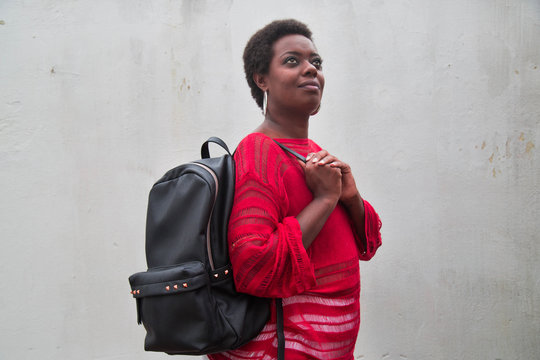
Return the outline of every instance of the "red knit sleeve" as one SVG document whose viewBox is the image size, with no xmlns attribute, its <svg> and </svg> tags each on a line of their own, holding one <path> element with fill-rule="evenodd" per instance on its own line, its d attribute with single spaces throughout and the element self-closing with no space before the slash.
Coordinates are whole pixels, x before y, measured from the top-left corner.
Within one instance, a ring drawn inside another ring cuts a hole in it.
<svg viewBox="0 0 540 360">
<path fill-rule="evenodd" d="M 263 297 L 288 297 L 302 292 L 315 286 L 314 270 L 302 242 L 302 233 L 298 222 L 294 216 L 287 216 L 288 202 L 282 179 L 290 166 L 272 140 L 261 135 L 252 134 L 241 142 L 235 153 L 236 171 L 235 199 L 229 223 L 229 240 L 230 254 L 236 286 L 239 291 Z"/>
<path fill-rule="evenodd" d="M 381 245 L 382 243 L 380 231 L 382 224 L 379 216 L 371 205 L 371 204 L 364 200 L 365 218 L 365 234 L 367 241 L 367 249 L 363 249 L 359 252 L 359 256 L 360 260 L 366 261 L 371 259 L 375 254 L 377 250 Z"/>
</svg>

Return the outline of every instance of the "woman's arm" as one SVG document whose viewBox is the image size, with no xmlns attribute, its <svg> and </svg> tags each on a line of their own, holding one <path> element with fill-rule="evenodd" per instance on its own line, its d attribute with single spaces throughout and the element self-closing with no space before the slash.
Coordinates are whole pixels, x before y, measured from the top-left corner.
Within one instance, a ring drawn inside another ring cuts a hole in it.
<svg viewBox="0 0 540 360">
<path fill-rule="evenodd" d="M 367 250 L 367 242 L 365 222 L 365 212 L 364 201 L 361 197 L 357 191 L 357 194 L 353 197 L 342 201 L 342 203 L 348 212 L 349 216 L 352 221 L 355 231 L 360 241 L 360 254 L 364 254 Z"/>
<path fill-rule="evenodd" d="M 300 164 L 304 167 L 307 186 L 313 194 L 313 200 L 298 214 L 296 218 L 299 222 L 302 233 L 302 241 L 305 248 L 308 249 L 324 225 L 326 221 L 335 208 L 341 196 L 342 184 L 342 174 L 339 168 L 324 166 L 319 166 L 316 162 L 309 161 Z"/>
<path fill-rule="evenodd" d="M 377 249 L 381 244 L 380 228 L 381 224 L 379 217 L 372 207 L 361 196 L 357 188 L 350 166 L 324 150 L 307 156 L 307 161 L 316 164 L 320 167 L 340 168 L 342 181 L 341 190 L 341 194 L 339 200 L 348 212 L 359 241 L 359 255 L 362 260 L 369 260 L 375 253 Z"/>
</svg>

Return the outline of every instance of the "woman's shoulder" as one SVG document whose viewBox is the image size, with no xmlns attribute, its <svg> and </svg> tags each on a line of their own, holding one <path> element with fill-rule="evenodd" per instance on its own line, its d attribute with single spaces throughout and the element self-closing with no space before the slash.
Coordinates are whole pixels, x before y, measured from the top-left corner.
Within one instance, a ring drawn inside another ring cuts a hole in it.
<svg viewBox="0 0 540 360">
<path fill-rule="evenodd" d="M 260 147 L 273 141 L 272 140 L 269 136 L 268 136 L 262 133 L 255 132 L 249 134 L 242 139 L 239 144 L 238 147 Z"/>
<path fill-rule="evenodd" d="M 262 133 L 251 133 L 240 141 L 236 150 L 236 154 L 243 157 L 252 158 L 250 157 L 266 158 L 276 151 L 279 148 L 272 138 Z"/>
<path fill-rule="evenodd" d="M 254 174 L 258 174 L 266 178 L 268 177 L 281 176 L 288 167 L 288 159 L 286 154 L 272 138 L 262 133 L 252 133 L 243 138 L 236 149 L 234 156 L 236 163 L 237 174 L 244 174 L 249 173 Z"/>
</svg>

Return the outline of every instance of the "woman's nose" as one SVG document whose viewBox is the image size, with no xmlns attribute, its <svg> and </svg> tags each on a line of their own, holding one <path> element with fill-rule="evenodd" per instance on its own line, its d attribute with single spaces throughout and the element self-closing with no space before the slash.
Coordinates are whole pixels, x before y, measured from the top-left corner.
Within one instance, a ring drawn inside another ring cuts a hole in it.
<svg viewBox="0 0 540 360">
<path fill-rule="evenodd" d="M 306 66 L 305 64 L 304 72 L 303 70 L 304 75 L 312 75 L 310 76 L 316 77 L 317 73 L 317 68 L 310 62 L 309 61 L 305 61 Z"/>
</svg>

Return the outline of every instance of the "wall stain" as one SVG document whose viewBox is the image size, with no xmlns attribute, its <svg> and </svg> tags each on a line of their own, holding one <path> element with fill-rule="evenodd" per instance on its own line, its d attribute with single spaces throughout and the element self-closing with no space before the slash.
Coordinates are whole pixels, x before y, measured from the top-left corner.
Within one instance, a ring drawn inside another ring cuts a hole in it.
<svg viewBox="0 0 540 360">
<path fill-rule="evenodd" d="M 4 20 L 0 20 L 0 25 L 5 25 L 5 21 Z"/>
<path fill-rule="evenodd" d="M 69 77 L 74 78 L 79 77 L 80 75 L 80 73 L 72 72 L 71 71 L 59 70 L 54 66 L 52 66 L 50 70 L 50 74 L 53 75 L 63 76 L 69 78 Z"/>
<path fill-rule="evenodd" d="M 492 148 L 487 159 L 489 164 L 491 177 L 495 178 L 503 172 L 501 171 L 510 166 L 506 161 L 518 161 L 526 156 L 528 157 L 532 155 L 536 147 L 535 143 L 531 140 L 526 139 L 526 136 L 524 132 L 520 132 L 518 136 L 507 136 L 503 148 L 501 139 L 493 141 L 501 145 L 492 144 L 488 144 L 488 142 L 484 140 L 481 145 L 474 145 L 475 149 L 479 149 L 483 150 L 487 148 Z"/>
<path fill-rule="evenodd" d="M 505 154 L 506 158 L 511 158 L 512 154 L 511 155 L 510 144 L 510 138 L 507 138 L 507 140 L 505 144 L 505 150 L 506 148 Z"/>
<path fill-rule="evenodd" d="M 185 87 L 188 91 L 191 89 L 191 85 L 187 82 L 186 78 L 183 78 L 181 85 L 180 83 L 179 91 L 182 92 Z"/>
</svg>

